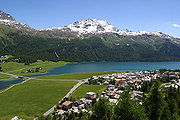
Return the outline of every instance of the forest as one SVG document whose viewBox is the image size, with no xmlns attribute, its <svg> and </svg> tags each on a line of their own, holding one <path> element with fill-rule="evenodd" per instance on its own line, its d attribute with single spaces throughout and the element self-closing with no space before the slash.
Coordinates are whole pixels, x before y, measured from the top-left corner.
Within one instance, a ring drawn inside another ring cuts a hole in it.
<svg viewBox="0 0 180 120">
<path fill-rule="evenodd" d="M 58 61 L 80 62 L 89 61 L 91 62 L 96 61 L 96 62 L 103 61 L 179 61 L 180 59 L 180 46 L 167 39 L 163 39 L 158 37 L 152 36 L 135 36 L 133 37 L 134 41 L 131 40 L 132 36 L 117 36 L 109 35 L 93 36 L 85 38 L 70 38 L 72 39 L 64 38 L 49 37 L 42 35 L 32 35 L 25 32 L 16 30 L 17 29 L 11 28 L 0 24 L 0 56 L 5 55 L 10 55 L 14 56 L 9 60 L 17 60 L 24 63 L 29 64 L 35 62 L 39 59 L 41 60 Z M 155 41 L 149 41 L 153 39 Z"/>
</svg>

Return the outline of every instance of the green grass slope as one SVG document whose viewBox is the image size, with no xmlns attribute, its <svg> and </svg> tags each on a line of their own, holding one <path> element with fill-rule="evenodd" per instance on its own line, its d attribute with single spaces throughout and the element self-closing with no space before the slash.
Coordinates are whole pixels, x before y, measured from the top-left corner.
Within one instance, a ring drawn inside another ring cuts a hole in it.
<svg viewBox="0 0 180 120">
<path fill-rule="evenodd" d="M 106 71 L 102 72 L 94 72 L 80 73 L 73 73 L 65 74 L 55 75 L 41 76 L 36 78 L 43 79 L 74 79 L 79 80 L 89 78 L 93 76 L 100 75 L 109 74 L 118 73 L 125 72 L 129 72 L 127 71 Z"/>
<path fill-rule="evenodd" d="M 18 85 L 3 93 L 0 93 L 0 120 L 7 120 L 15 116 L 18 116 L 27 119 L 31 119 L 35 117 L 37 115 L 41 115 L 49 109 L 54 105 L 58 103 L 58 101 L 64 97 L 69 91 L 77 82 L 73 81 L 51 81 L 45 80 L 47 81 L 37 80 L 30 80 L 24 83 L 25 84 Z"/>
<path fill-rule="evenodd" d="M 3 74 L 0 73 L 0 82 L 2 80 L 6 80 L 12 78 L 11 76 Z"/>
<path fill-rule="evenodd" d="M 87 92 L 95 92 L 99 94 L 99 96 L 102 92 L 103 91 L 107 88 L 106 87 L 105 85 L 90 85 L 84 84 L 82 85 L 73 92 L 70 97 L 72 97 L 74 99 L 81 98 L 85 97 Z"/>
<path fill-rule="evenodd" d="M 46 61 L 44 62 L 40 60 L 38 60 L 38 61 L 29 65 L 24 65 L 24 63 L 10 62 L 1 63 L 2 69 L 3 67 L 3 72 L 6 72 L 12 74 L 19 75 L 23 75 L 38 74 L 44 73 L 49 69 L 51 69 L 55 67 L 59 67 L 64 65 L 68 63 L 67 62 L 63 62 L 63 61 L 56 62 Z M 39 68 L 37 67 L 43 68 L 38 72 L 31 73 L 27 73 L 25 72 L 29 69 L 35 68 Z"/>
</svg>

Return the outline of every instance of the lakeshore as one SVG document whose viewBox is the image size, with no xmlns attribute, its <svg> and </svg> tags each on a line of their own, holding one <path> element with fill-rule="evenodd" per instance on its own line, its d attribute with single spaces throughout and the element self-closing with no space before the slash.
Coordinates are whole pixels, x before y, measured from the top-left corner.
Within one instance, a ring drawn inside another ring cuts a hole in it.
<svg viewBox="0 0 180 120">
<path fill-rule="evenodd" d="M 11 98 L 12 102 L 17 100 L 17 98 L 21 98 L 21 100 L 19 104 L 19 107 L 15 106 L 17 110 L 22 109 L 24 110 L 20 113 L 17 113 L 16 111 L 8 110 L 2 112 L 3 115 L 2 118 L 11 118 L 16 115 L 22 118 L 34 118 L 37 114 L 38 116 L 43 114 L 54 105 L 56 105 L 64 96 L 68 94 L 71 89 L 77 84 L 79 80 L 90 78 L 93 76 L 104 75 L 116 73 L 123 73 L 136 72 L 134 71 L 125 71 L 119 70 L 121 71 L 115 71 L 119 69 L 115 69 L 111 67 L 111 70 L 115 70 L 114 71 L 92 72 L 85 72 L 88 70 L 92 70 L 92 68 L 87 68 L 92 64 L 94 64 L 94 69 L 100 70 L 99 65 L 104 67 L 106 63 L 102 65 L 102 63 L 78 63 L 74 64 L 70 63 L 71 64 L 64 64 L 64 66 L 52 68 L 48 70 L 47 69 L 47 73 L 43 74 L 37 72 L 31 73 L 30 74 L 36 74 L 40 75 L 37 77 L 33 76 L 32 75 L 30 80 L 29 81 L 19 85 L 12 87 L 6 91 L 0 94 L 0 96 L 2 96 L 4 104 L 9 104 L 9 102 L 10 101 L 6 100 Z M 88 92 L 92 91 L 95 92 L 100 93 L 106 88 L 103 86 L 95 85 L 88 86 L 88 87 L 87 91 L 83 87 L 88 85 L 83 85 L 74 90 L 74 91 L 70 97 L 77 98 L 73 96 L 81 97 L 84 96 L 85 92 Z M 169 65 L 175 66 L 174 69 L 180 68 L 179 66 L 180 62 L 171 62 L 169 63 L 160 63 L 158 64 L 166 65 L 161 68 L 168 68 Z M 72 70 L 71 73 L 65 74 L 59 74 L 59 72 L 64 72 L 61 70 L 66 68 L 67 70 L 69 65 L 74 67 L 69 70 Z M 32 109 L 28 109 L 28 104 L 32 100 L 28 98 L 32 98 L 34 99 L 32 103 L 30 104 L 34 104 L 38 107 L 32 107 Z M 46 93 L 45 97 L 46 95 L 45 101 L 50 101 L 52 102 L 47 105 L 46 104 L 48 103 L 42 101 L 41 97 Z M 26 67 L 25 69 L 19 67 L 18 69 L 14 70 L 13 71 L 16 72 L 20 70 L 26 71 L 27 69 Z M 12 90 L 14 95 L 16 92 L 16 97 L 12 97 L 8 98 L 3 96 L 12 96 Z M 81 70 L 79 72 L 84 68 L 84 72 L 78 73 L 77 69 Z M 37 90 L 40 91 L 36 94 L 32 94 L 33 92 Z M 23 97 L 25 93 L 29 96 L 26 98 L 22 97 L 23 94 Z M 56 71 L 55 75 L 51 75 L 52 71 Z M 20 107 L 22 102 L 24 103 L 24 107 Z M 40 104 L 44 105 L 43 106 L 41 110 L 39 104 Z M 136 63 L 127 63 L 125 63 L 131 65 Z M 56 96 L 55 94 L 61 94 L 61 96 Z M 34 109 L 40 110 L 38 113 Z M 117 64 L 113 63 L 117 68 Z M 12 115 L 10 116 L 9 117 L 10 111 Z M 82 69 L 78 69 L 78 64 L 80 68 Z M 64 90 L 68 87 L 66 86 L 69 86 L 67 90 Z M 47 86 L 49 91 L 48 93 L 47 91 Z M 2 109 L 3 108 L 5 107 L 1 105 Z M 109 66 L 113 64 L 109 63 Z M 136 64 L 137 66 L 141 63 Z M 28 74 L 30 73 L 24 73 L 24 74 Z M 54 98 L 52 100 L 52 97 L 56 97 Z M 29 69 L 33 68 L 32 67 L 32 65 L 31 68 L 28 68 Z M 10 73 L 13 73 L 12 70 Z M 149 63 L 147 64 L 151 64 L 153 63 Z M 121 67 L 122 69 L 122 66 L 118 66 Z M 127 68 L 129 67 L 128 65 Z M 80 91 L 82 92 L 77 92 Z M 23 101 L 25 100 L 26 102 Z M 31 112 L 34 111 L 36 112 Z"/>
</svg>

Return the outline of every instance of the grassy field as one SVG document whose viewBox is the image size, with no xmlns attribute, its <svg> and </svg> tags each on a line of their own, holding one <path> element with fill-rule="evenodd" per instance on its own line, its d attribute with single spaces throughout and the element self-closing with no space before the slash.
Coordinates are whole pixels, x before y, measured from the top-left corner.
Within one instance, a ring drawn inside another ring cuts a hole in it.
<svg viewBox="0 0 180 120">
<path fill-rule="evenodd" d="M 103 72 L 95 72 L 81 73 L 74 73 L 64 74 L 56 75 L 42 76 L 36 78 L 43 79 L 75 79 L 79 80 L 89 78 L 93 76 L 99 75 L 110 74 L 115 73 L 126 72 L 128 71 L 107 71 Z"/>
<path fill-rule="evenodd" d="M 85 97 L 86 93 L 89 92 L 95 92 L 99 94 L 101 94 L 104 89 L 105 91 L 106 87 L 105 85 L 92 85 L 84 84 L 82 85 L 73 92 L 70 97 L 75 98 L 73 99 L 81 98 Z"/>
<path fill-rule="evenodd" d="M 45 80 L 46 81 L 40 80 L 30 80 L 24 83 L 25 84 L 18 85 L 5 92 L 0 94 L 0 120 L 7 120 L 15 116 L 19 116 L 26 119 L 31 119 L 35 117 L 37 115 L 41 115 L 46 111 L 52 107 L 53 105 L 57 104 L 59 100 L 65 96 L 69 90 L 78 82 L 74 81 L 54 81 L 56 80 L 51 81 Z"/>
<path fill-rule="evenodd" d="M 5 63 L 1 63 L 2 69 L 3 67 L 3 72 L 5 72 L 17 75 L 27 75 L 34 74 L 38 74 L 46 72 L 46 70 L 56 67 L 62 66 L 66 64 L 67 64 L 67 62 L 59 61 L 61 62 L 57 62 L 45 61 L 45 62 L 38 60 L 40 61 L 38 61 L 35 63 L 28 65 L 24 65 L 24 63 L 10 62 Z M 35 68 L 38 68 L 38 67 L 42 68 L 39 72 L 31 73 L 27 73 L 25 72 L 29 69 Z"/>
<path fill-rule="evenodd" d="M 0 72 L 0 81 L 3 80 L 11 79 L 12 77 L 8 75 L 2 74 Z"/>
</svg>

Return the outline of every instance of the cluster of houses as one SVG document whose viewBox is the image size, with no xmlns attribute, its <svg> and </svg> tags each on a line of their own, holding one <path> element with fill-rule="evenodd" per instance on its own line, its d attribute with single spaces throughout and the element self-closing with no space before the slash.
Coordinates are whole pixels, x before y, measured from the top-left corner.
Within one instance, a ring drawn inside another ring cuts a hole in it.
<svg viewBox="0 0 180 120">
<path fill-rule="evenodd" d="M 128 86 L 133 87 L 134 87 L 135 90 L 139 90 L 140 89 L 143 82 L 146 81 L 152 81 L 157 79 L 158 78 L 168 78 L 171 82 L 178 83 L 176 82 L 180 81 L 180 72 L 174 72 L 166 71 L 162 73 L 161 73 L 158 71 L 138 71 L 140 72 L 136 72 L 120 73 L 116 73 L 108 75 L 93 76 L 91 79 L 90 77 L 86 83 L 86 84 L 95 83 L 91 81 L 96 81 L 96 84 L 99 85 L 108 85 L 112 84 L 116 86 L 118 89 L 123 90 Z"/>
<path fill-rule="evenodd" d="M 4 63 L 5 62 L 5 58 L 6 59 L 10 56 L 6 55 L 3 55 L 5 56 L 0 56 L 0 62 Z"/>
<path fill-rule="evenodd" d="M 180 77 L 180 72 L 176 72 L 166 71 L 162 73 L 161 76 L 162 77 L 166 77 L 167 78 L 168 77 L 173 83 L 173 80 L 178 79 L 180 79 L 179 75 Z"/>
<path fill-rule="evenodd" d="M 29 73 L 40 72 L 38 71 L 42 69 L 39 67 L 37 68 L 32 68 L 27 70 L 26 72 Z"/>
<path fill-rule="evenodd" d="M 8 55 L 3 55 L 5 56 L 0 56 L 0 58 L 8 58 Z"/>
<path fill-rule="evenodd" d="M 97 96 L 98 95 L 94 92 L 88 92 L 87 94 L 86 92 L 86 97 L 84 98 L 78 99 L 74 101 L 66 101 L 62 103 L 63 104 L 57 106 L 57 113 L 62 115 L 66 115 L 65 114 L 73 112 L 73 113 L 78 114 L 80 113 L 80 111 L 86 112 L 90 112 L 86 109 L 92 107 L 93 105 L 94 100 L 96 100 Z"/>
<path fill-rule="evenodd" d="M 101 95 L 100 96 L 101 98 L 105 98 L 109 100 L 110 104 L 111 103 L 117 104 L 118 103 L 118 99 L 120 98 L 121 93 L 123 93 L 123 90 L 120 88 L 116 88 L 115 85 L 107 85 L 107 89 L 103 91 Z M 131 98 L 134 98 L 140 101 L 140 104 L 143 98 L 143 92 L 134 90 L 129 94 L 131 94 Z"/>
<path fill-rule="evenodd" d="M 162 73 L 162 77 L 165 78 L 169 78 L 167 79 L 171 82 L 169 83 L 164 83 L 165 89 L 165 91 L 167 91 L 172 87 L 177 89 L 180 85 L 180 72 L 176 72 L 164 71 L 166 72 Z"/>
<path fill-rule="evenodd" d="M 119 97 L 120 99 L 120 95 L 123 91 L 124 90 L 120 90 L 113 85 L 107 85 L 107 89 L 103 91 L 101 95 L 99 96 L 94 92 L 88 92 L 86 93 L 86 97 L 84 98 L 78 99 L 74 101 L 65 101 L 59 105 L 57 107 L 57 114 L 61 114 L 62 116 L 73 112 L 75 114 L 79 114 L 82 110 L 82 112 L 86 112 L 90 114 L 92 114 L 92 111 L 88 111 L 88 108 L 91 108 L 95 102 L 99 100 L 99 98 L 105 98 L 110 101 L 109 102 L 113 104 L 117 104 L 118 102 Z M 131 97 L 134 98 L 136 98 L 140 100 L 142 99 L 143 92 L 137 91 L 132 91 Z"/>
<path fill-rule="evenodd" d="M 126 87 L 128 86 L 132 89 L 131 94 L 131 98 L 137 99 L 138 100 L 140 104 L 142 104 L 143 98 L 143 92 L 140 91 L 141 86 L 144 81 L 150 81 L 155 80 L 158 78 L 169 78 L 171 83 L 171 85 L 179 85 L 180 79 L 180 72 L 171 72 L 167 71 L 162 73 L 158 71 L 141 71 L 137 72 L 119 73 L 117 73 L 106 75 L 94 76 L 88 79 L 88 81 L 86 81 L 86 84 L 92 83 L 92 81 L 96 81 L 96 84 L 99 85 L 106 85 L 107 87 L 99 96 L 94 92 L 90 92 L 86 93 L 86 97 L 84 98 L 78 99 L 74 101 L 66 101 L 61 104 L 57 106 L 57 113 L 63 115 L 67 114 L 68 113 L 72 113 L 72 112 L 79 115 L 80 111 L 87 112 L 91 114 L 93 112 L 88 110 L 87 108 L 89 108 L 93 106 L 94 102 L 99 100 L 99 98 L 105 98 L 110 101 L 109 102 L 113 104 L 117 104 L 121 94 Z M 169 84 L 167 85 L 164 86 L 166 87 L 170 87 Z"/>
<path fill-rule="evenodd" d="M 128 86 L 133 87 L 131 86 L 135 86 L 137 89 L 141 88 L 141 85 L 143 81 L 147 81 L 156 80 L 157 77 L 161 77 L 159 76 L 161 75 L 153 71 L 139 71 L 141 72 L 136 72 L 120 73 L 116 73 L 108 75 L 93 76 L 92 78 L 88 78 L 90 79 L 85 83 L 88 84 L 93 82 L 91 81 L 96 81 L 96 84 L 99 85 L 107 85 L 112 84 L 116 86 L 120 89 L 123 90 Z M 98 80 L 100 79 L 101 81 Z"/>
</svg>

